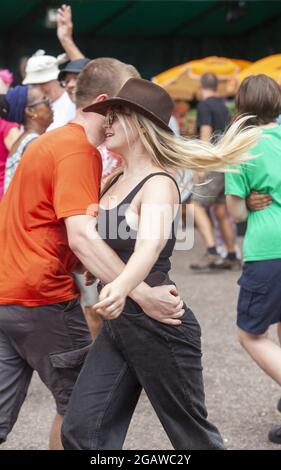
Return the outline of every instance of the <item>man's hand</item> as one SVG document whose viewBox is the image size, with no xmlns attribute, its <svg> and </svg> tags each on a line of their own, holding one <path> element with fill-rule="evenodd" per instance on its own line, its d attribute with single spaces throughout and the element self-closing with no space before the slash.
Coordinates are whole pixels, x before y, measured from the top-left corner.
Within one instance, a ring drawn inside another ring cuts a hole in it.
<svg viewBox="0 0 281 470">
<path fill-rule="evenodd" d="M 144 296 L 138 303 L 147 315 L 157 321 L 170 325 L 179 325 L 182 323 L 180 319 L 184 313 L 183 302 L 179 296 L 176 287 L 173 285 L 166 285 L 150 288 L 149 295 Z M 118 281 L 113 281 L 105 286 L 102 290 L 99 297 L 99 302 L 93 306 L 93 311 L 101 315 L 104 319 L 111 320 L 116 319 L 122 312 L 128 292 L 124 289 Z"/>
<path fill-rule="evenodd" d="M 57 11 L 57 37 L 62 44 L 65 40 L 72 39 L 73 29 L 72 16 L 71 7 L 67 5 L 63 4 Z"/>
<path fill-rule="evenodd" d="M 258 193 L 256 190 L 252 190 L 250 194 L 246 199 L 246 204 L 249 211 L 257 211 L 262 210 L 269 206 L 272 203 L 272 199 L 270 195 Z"/>
<path fill-rule="evenodd" d="M 93 285 L 96 281 L 97 279 L 93 274 L 88 271 L 84 272 L 84 280 L 85 286 L 89 286 Z"/>
<path fill-rule="evenodd" d="M 80 59 L 85 57 L 84 55 L 77 46 L 73 40 L 73 29 L 72 14 L 71 7 L 64 4 L 57 11 L 57 36 L 61 44 L 70 60 L 75 60 Z"/>
<path fill-rule="evenodd" d="M 176 287 L 173 285 L 162 285 L 164 286 L 151 287 L 149 295 L 148 295 L 141 299 L 138 303 L 146 314 L 153 319 L 165 324 L 174 325 L 180 325 L 181 321 L 180 319 L 184 313 L 183 302 L 179 296 Z"/>
</svg>

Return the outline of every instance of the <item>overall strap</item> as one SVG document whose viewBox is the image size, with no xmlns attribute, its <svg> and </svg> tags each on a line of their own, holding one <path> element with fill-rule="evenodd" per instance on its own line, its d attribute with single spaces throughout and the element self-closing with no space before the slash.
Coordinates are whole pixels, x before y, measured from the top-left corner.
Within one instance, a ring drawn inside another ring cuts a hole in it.
<svg viewBox="0 0 281 470">
<path fill-rule="evenodd" d="M 175 184 L 177 188 L 179 196 L 179 202 L 181 202 L 181 196 L 179 188 L 177 183 L 174 177 L 167 173 L 161 172 L 157 172 L 146 176 L 143 180 L 140 181 L 137 185 L 126 197 L 123 202 L 127 201 L 127 199 L 128 199 L 132 200 L 135 196 L 140 190 L 146 182 L 147 181 L 152 177 L 160 175 L 165 176 L 171 179 Z"/>
<path fill-rule="evenodd" d="M 101 192 L 100 198 L 114 185 L 123 173 L 118 174 L 116 177 L 114 177 L 110 183 L 110 184 L 106 189 Z"/>
</svg>

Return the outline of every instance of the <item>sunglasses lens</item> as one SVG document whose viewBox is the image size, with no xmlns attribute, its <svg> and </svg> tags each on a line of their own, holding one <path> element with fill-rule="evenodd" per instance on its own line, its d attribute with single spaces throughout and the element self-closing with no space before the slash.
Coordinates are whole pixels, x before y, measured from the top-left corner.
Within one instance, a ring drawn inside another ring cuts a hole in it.
<svg viewBox="0 0 281 470">
<path fill-rule="evenodd" d="M 116 115 L 115 114 L 113 111 L 110 111 L 106 116 L 106 124 L 110 126 L 114 123 Z"/>
</svg>

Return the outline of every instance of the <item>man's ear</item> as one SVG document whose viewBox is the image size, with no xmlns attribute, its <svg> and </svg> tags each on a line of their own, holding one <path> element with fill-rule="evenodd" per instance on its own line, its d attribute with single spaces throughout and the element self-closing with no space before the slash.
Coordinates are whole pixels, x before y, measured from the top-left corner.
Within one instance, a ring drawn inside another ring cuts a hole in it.
<svg viewBox="0 0 281 470">
<path fill-rule="evenodd" d="M 93 103 L 94 103 L 98 102 L 103 101 L 109 98 L 107 94 L 101 94 L 99 95 L 95 98 L 95 99 Z"/>
</svg>

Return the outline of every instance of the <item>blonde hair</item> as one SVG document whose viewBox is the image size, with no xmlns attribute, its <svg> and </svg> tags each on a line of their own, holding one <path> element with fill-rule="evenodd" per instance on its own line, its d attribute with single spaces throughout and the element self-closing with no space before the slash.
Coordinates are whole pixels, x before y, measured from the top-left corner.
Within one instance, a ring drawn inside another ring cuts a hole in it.
<svg viewBox="0 0 281 470">
<path fill-rule="evenodd" d="M 251 126 L 245 127 L 245 123 L 250 117 L 244 116 L 234 122 L 215 144 L 197 139 L 193 139 L 181 137 L 177 137 L 161 129 L 149 120 L 141 116 L 133 116 L 134 121 L 137 117 L 145 131 L 139 132 L 140 138 L 144 146 L 151 156 L 154 162 L 163 168 L 172 169 L 187 169 L 195 171 L 200 171 L 204 170 L 225 172 L 230 170 L 228 165 L 240 164 L 252 158 L 249 154 L 250 148 L 255 145 L 260 138 L 261 132 L 258 128 Z"/>
<path fill-rule="evenodd" d="M 240 164 L 246 162 L 255 157 L 248 152 L 257 143 L 261 136 L 261 130 L 257 127 L 245 125 L 253 116 L 245 116 L 241 117 L 232 123 L 230 127 L 224 132 L 216 143 L 212 143 L 196 139 L 175 136 L 175 135 L 166 131 L 155 124 L 147 118 L 134 112 L 130 112 L 131 122 L 128 119 L 121 111 L 116 114 L 127 136 L 129 143 L 128 131 L 128 127 L 134 126 L 137 130 L 141 141 L 144 147 L 150 156 L 154 164 L 165 171 L 172 172 L 183 170 L 202 171 L 202 170 L 222 172 L 238 172 L 237 168 L 230 168 L 230 166 Z M 105 182 L 104 190 L 106 190 L 114 177 L 118 175 L 123 171 L 122 167 L 118 167 Z"/>
</svg>

